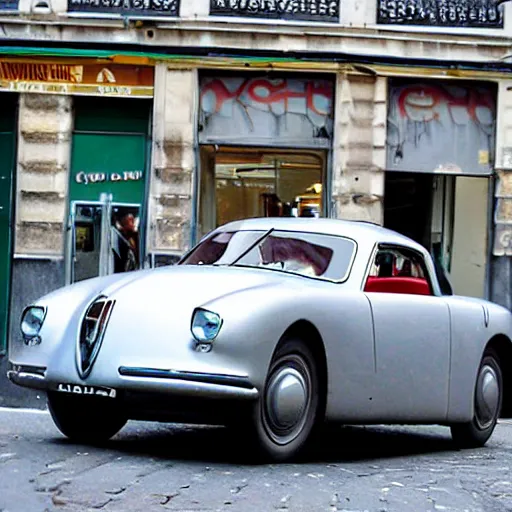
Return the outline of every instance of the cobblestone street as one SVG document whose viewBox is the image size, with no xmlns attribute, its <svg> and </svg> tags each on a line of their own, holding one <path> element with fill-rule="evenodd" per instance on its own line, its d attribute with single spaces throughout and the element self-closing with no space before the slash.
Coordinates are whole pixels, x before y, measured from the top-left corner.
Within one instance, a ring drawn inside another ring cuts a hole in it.
<svg viewBox="0 0 512 512">
<path fill-rule="evenodd" d="M 440 427 L 357 427 L 333 428 L 304 460 L 291 464 L 254 466 L 244 462 L 244 454 L 234 448 L 227 430 L 220 428 L 192 427 L 131 422 L 110 442 L 102 448 L 71 444 L 59 434 L 47 413 L 2 409 L 0 413 L 0 508 L 1 512 L 74 511 L 218 511 L 346 511 L 479 511 L 512 511 L 512 422 L 502 421 L 485 449 L 464 451 L 454 450 L 448 430 Z"/>
</svg>

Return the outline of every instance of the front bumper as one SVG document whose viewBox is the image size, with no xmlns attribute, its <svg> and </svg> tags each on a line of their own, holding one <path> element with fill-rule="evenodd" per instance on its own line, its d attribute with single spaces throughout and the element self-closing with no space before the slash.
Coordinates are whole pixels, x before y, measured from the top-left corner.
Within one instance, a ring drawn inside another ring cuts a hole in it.
<svg viewBox="0 0 512 512">
<path fill-rule="evenodd" d="M 259 393 L 246 376 L 223 374 L 202 373 L 151 368 L 129 367 L 119 367 L 117 379 L 115 381 L 106 383 L 90 381 L 84 382 L 77 378 L 75 382 L 65 382 L 64 384 L 103 386 L 112 387 L 121 393 L 126 392 L 139 392 L 149 394 L 153 393 L 170 395 L 182 397 L 200 397 L 204 399 L 253 400 L 258 398 Z M 54 382 L 46 377 L 46 368 L 40 367 L 27 367 L 15 365 L 7 373 L 9 380 L 19 386 L 46 391 L 57 391 L 58 387 L 63 382 Z"/>
</svg>

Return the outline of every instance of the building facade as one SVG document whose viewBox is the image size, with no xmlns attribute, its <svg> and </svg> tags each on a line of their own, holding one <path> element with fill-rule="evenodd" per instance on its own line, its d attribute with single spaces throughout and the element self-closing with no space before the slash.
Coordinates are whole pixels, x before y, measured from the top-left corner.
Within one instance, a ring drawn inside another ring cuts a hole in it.
<svg viewBox="0 0 512 512">
<path fill-rule="evenodd" d="M 374 221 L 408 235 L 425 245 L 449 272 L 456 293 L 489 298 L 512 309 L 512 5 L 491 0 L 295 0 L 218 0 L 98 2 L 69 0 L 1 0 L 0 9 L 2 28 L 0 56 L 0 253 L 0 351 L 8 355 L 8 340 L 19 340 L 19 318 L 24 306 L 43 294 L 64 285 L 99 275 L 170 264 L 215 226 L 235 219 L 258 216 L 325 216 Z M 0 404 L 42 404 L 37 394 L 24 393 L 5 381 L 6 357 L 0 358 Z"/>
</svg>

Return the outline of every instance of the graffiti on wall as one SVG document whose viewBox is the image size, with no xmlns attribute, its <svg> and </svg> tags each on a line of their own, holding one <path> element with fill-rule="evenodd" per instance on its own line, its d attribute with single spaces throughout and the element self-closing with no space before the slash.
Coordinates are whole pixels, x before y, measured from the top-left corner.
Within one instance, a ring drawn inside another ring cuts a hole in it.
<svg viewBox="0 0 512 512">
<path fill-rule="evenodd" d="M 116 0 L 68 0 L 68 11 L 80 12 L 109 13 L 121 14 L 179 16 L 180 0 L 122 0 L 124 1 Z"/>
<path fill-rule="evenodd" d="M 201 84 L 200 136 L 202 142 L 229 141 L 243 140 L 244 144 L 256 144 L 265 141 L 269 144 L 276 145 L 299 142 L 317 146 L 324 146 L 328 144 L 332 134 L 333 83 L 325 80 L 284 79 L 229 77 L 231 78 L 213 78 L 204 79 Z"/>
<path fill-rule="evenodd" d="M 392 170 L 470 174 L 490 174 L 493 166 L 496 114 L 496 89 L 491 85 L 442 85 L 438 83 L 421 83 L 401 84 L 391 83 L 387 127 L 387 169 Z"/>
<path fill-rule="evenodd" d="M 503 8 L 497 0 L 378 0 L 378 24 L 418 25 L 462 27 L 493 28 L 503 28 Z"/>
<path fill-rule="evenodd" d="M 303 20 L 329 22 L 339 22 L 339 6 L 340 0 L 210 0 L 210 14 L 215 15 L 245 17 L 252 17 L 276 19 Z"/>
</svg>

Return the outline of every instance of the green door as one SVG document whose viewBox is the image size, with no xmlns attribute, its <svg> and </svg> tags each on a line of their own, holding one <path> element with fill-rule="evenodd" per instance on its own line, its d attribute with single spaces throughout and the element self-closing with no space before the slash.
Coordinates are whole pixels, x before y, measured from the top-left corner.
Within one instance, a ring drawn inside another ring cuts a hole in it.
<svg viewBox="0 0 512 512">
<path fill-rule="evenodd" d="M 70 215 L 66 282 L 75 282 L 100 275 L 133 270 L 141 266 L 144 251 L 143 240 L 148 151 L 151 102 L 132 100 L 117 100 L 97 98 L 75 98 L 75 127 L 73 135 L 69 193 L 70 205 L 69 209 Z"/>
<path fill-rule="evenodd" d="M 2 107 L 0 115 L 0 353 L 5 351 L 7 343 L 8 317 L 10 290 L 10 281 L 12 246 L 12 202 L 13 173 L 15 158 L 15 129 L 17 95 L 5 93 L 0 96 Z"/>
</svg>

